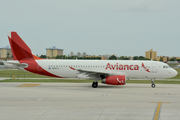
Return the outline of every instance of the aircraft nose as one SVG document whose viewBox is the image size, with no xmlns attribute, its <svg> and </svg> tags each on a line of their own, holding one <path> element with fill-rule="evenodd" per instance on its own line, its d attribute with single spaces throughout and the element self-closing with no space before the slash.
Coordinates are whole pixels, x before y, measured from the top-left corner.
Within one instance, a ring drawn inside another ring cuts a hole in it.
<svg viewBox="0 0 180 120">
<path fill-rule="evenodd" d="M 175 77 L 178 73 L 175 69 Z"/>
<path fill-rule="evenodd" d="M 173 75 L 174 78 L 178 73 L 177 71 L 173 69 L 173 73 L 172 71 Z"/>
</svg>

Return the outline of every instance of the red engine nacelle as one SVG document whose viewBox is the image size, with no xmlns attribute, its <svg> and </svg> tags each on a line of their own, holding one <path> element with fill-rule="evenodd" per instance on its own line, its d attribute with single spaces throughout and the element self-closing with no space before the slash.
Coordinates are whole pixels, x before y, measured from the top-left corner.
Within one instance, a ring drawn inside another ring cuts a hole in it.
<svg viewBox="0 0 180 120">
<path fill-rule="evenodd" d="M 117 85 L 125 85 L 126 83 L 126 79 L 125 75 L 115 75 L 111 76 L 107 76 L 104 80 L 103 78 L 101 82 L 106 84 Z"/>
</svg>

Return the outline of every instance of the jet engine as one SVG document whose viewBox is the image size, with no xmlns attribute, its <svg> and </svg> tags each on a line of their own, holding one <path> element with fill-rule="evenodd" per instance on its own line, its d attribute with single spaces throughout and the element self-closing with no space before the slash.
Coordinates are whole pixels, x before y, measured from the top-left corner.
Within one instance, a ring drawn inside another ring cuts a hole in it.
<svg viewBox="0 0 180 120">
<path fill-rule="evenodd" d="M 118 85 L 125 85 L 126 83 L 126 79 L 125 75 L 115 75 L 111 76 L 108 76 L 100 81 L 105 84 Z"/>
</svg>

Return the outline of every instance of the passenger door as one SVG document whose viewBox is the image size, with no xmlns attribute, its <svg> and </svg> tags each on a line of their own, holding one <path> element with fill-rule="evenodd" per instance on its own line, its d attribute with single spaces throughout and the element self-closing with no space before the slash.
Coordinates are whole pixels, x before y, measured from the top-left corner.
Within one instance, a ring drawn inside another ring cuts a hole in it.
<svg viewBox="0 0 180 120">
<path fill-rule="evenodd" d="M 156 62 L 152 62 L 151 65 L 152 66 L 151 71 L 153 73 L 157 73 L 157 63 Z"/>
</svg>

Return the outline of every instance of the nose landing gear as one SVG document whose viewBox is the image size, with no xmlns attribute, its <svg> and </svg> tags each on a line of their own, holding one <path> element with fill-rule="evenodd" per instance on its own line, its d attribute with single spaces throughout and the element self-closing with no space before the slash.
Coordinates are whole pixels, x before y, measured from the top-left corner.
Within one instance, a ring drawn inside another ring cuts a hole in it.
<svg viewBox="0 0 180 120">
<path fill-rule="evenodd" d="M 151 87 L 154 88 L 155 88 L 154 79 L 151 79 L 152 83 Z"/>
<path fill-rule="evenodd" d="M 155 88 L 155 84 L 152 84 L 151 87 L 154 88 Z"/>
</svg>

